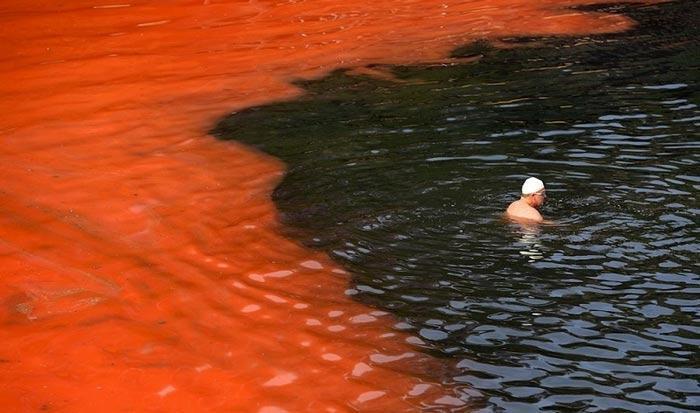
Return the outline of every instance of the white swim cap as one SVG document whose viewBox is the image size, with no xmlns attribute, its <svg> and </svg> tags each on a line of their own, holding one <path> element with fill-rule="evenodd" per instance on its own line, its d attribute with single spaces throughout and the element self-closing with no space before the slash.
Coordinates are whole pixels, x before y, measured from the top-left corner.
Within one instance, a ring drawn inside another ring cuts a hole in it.
<svg viewBox="0 0 700 413">
<path fill-rule="evenodd" d="M 544 184 L 539 178 L 531 177 L 526 180 L 522 186 L 521 194 L 525 195 L 529 195 L 544 189 Z"/>
</svg>

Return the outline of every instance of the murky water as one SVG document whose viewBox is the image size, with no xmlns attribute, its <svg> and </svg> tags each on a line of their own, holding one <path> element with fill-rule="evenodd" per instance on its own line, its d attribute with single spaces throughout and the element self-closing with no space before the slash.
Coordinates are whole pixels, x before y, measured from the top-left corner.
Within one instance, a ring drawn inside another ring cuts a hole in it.
<svg viewBox="0 0 700 413">
<path fill-rule="evenodd" d="M 222 122 L 214 133 L 251 144 L 287 162 L 289 171 L 273 195 L 289 235 L 325 252 L 352 272 L 353 284 L 345 294 L 398 315 L 397 329 L 405 331 L 428 352 L 458 363 L 458 371 L 446 381 L 479 389 L 487 399 L 485 410 L 528 411 L 694 411 L 700 404 L 700 291 L 698 222 L 700 93 L 699 8 L 696 2 L 685 1 L 628 11 L 642 26 L 625 34 L 565 38 L 502 38 L 499 50 L 482 41 L 457 50 L 453 56 L 480 60 L 470 65 L 376 66 L 364 72 L 338 72 L 324 79 L 300 84 L 309 93 L 299 100 L 241 111 Z M 503 220 L 500 214 L 516 196 L 523 178 L 537 175 L 546 182 L 549 199 L 543 213 L 553 224 L 526 228 Z"/>
</svg>

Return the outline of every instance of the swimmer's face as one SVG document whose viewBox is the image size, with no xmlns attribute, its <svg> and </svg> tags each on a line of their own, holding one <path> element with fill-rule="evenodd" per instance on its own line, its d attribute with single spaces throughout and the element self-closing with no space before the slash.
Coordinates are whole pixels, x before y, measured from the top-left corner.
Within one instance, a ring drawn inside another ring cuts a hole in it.
<svg viewBox="0 0 700 413">
<path fill-rule="evenodd" d="M 546 199 L 546 193 L 544 189 L 543 190 L 536 192 L 535 193 L 531 195 L 533 201 L 532 204 L 533 207 L 537 208 L 541 206 L 545 203 Z"/>
</svg>

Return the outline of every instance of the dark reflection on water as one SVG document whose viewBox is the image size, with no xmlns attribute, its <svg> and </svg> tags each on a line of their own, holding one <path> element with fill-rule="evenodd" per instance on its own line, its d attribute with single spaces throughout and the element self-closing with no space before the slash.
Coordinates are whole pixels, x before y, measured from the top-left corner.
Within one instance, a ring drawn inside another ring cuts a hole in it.
<svg viewBox="0 0 700 413">
<path fill-rule="evenodd" d="M 419 337 L 428 351 L 459 360 L 460 374 L 450 380 L 480 389 L 488 398 L 489 410 L 528 411 L 575 410 L 690 411 L 700 406 L 700 293 L 698 225 L 698 148 L 700 56 L 698 4 L 689 1 L 627 11 L 643 24 L 631 33 L 570 39 L 503 39 L 522 47 L 499 51 L 479 43 L 454 52 L 460 56 L 485 54 L 477 64 L 443 67 L 392 67 L 397 83 L 337 73 L 325 79 L 302 84 L 310 92 L 301 100 L 247 110 L 223 120 L 215 134 L 249 143 L 288 162 L 290 172 L 273 195 L 291 234 L 308 245 L 325 250 L 352 271 L 354 284 L 347 292 L 368 303 L 393 311 L 403 321 L 396 326 Z M 543 212 L 556 224 L 526 229 L 502 220 L 499 213 L 515 198 L 522 180 L 531 173 L 545 180 L 551 200 Z"/>
</svg>

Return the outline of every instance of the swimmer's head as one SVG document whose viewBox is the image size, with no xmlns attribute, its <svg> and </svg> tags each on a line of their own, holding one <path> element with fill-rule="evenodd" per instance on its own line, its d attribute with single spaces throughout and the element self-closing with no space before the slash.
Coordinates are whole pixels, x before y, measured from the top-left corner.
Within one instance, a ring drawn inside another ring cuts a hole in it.
<svg viewBox="0 0 700 413">
<path fill-rule="evenodd" d="M 540 179 L 534 177 L 530 177 L 523 183 L 521 191 L 523 199 L 531 206 L 536 208 L 544 204 L 546 197 L 545 189 L 544 184 Z"/>
</svg>

